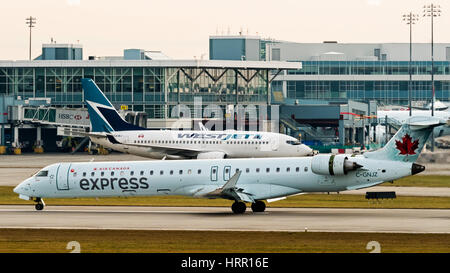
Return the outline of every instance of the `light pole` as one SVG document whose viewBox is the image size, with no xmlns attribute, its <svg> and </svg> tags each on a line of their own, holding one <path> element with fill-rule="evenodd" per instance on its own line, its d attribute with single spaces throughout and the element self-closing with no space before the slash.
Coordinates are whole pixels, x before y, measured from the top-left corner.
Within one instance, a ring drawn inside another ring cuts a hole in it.
<svg viewBox="0 0 450 273">
<path fill-rule="evenodd" d="M 410 12 L 407 14 L 403 15 L 403 22 L 404 20 L 408 26 L 409 24 L 410 32 L 410 58 L 408 67 L 409 73 L 408 95 L 409 105 L 409 116 L 412 116 L 412 101 L 411 103 L 412 97 L 412 72 L 411 68 L 412 58 L 412 26 L 417 20 L 418 22 L 419 16 L 416 14 L 412 14 L 414 13 Z"/>
<path fill-rule="evenodd" d="M 432 91 L 432 100 L 431 104 L 432 112 L 431 111 L 433 117 L 434 115 L 435 93 L 434 76 L 434 47 L 433 34 L 434 28 L 433 30 L 434 24 L 433 25 L 434 19 L 434 17 L 439 17 L 441 13 L 441 10 L 439 5 L 429 4 L 431 5 L 425 5 L 423 8 L 423 17 L 428 16 L 426 17 L 431 17 L 431 56 L 432 64 L 431 71 Z"/>
<path fill-rule="evenodd" d="M 27 18 L 26 19 L 26 23 L 29 27 L 30 31 L 29 29 L 29 60 L 31 60 L 31 32 L 32 26 L 33 28 L 35 23 L 36 25 L 36 18 L 35 18 L 31 16 Z"/>
</svg>

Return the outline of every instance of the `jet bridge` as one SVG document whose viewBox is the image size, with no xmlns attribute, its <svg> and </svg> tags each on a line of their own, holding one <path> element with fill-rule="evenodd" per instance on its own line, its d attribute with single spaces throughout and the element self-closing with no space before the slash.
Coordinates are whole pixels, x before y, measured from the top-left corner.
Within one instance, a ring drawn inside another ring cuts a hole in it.
<svg viewBox="0 0 450 273">
<path fill-rule="evenodd" d="M 52 130 L 56 129 L 56 136 L 53 133 L 52 139 L 56 141 L 55 136 L 72 137 L 82 137 L 79 132 L 86 132 L 90 126 L 89 117 L 87 109 L 60 108 L 43 105 L 35 106 L 34 105 L 11 105 L 7 106 L 7 124 L 4 120 L 3 126 L 10 130 L 9 134 L 5 135 L 12 137 L 8 143 L 14 149 L 15 153 L 20 153 L 20 149 L 26 148 L 32 146 L 35 152 L 42 153 L 44 143 L 43 130 Z M 19 134 L 19 130 L 22 132 L 32 130 L 31 132 L 23 135 Z M 48 134 L 45 138 L 49 144 Z M 32 129 L 36 129 L 35 133 Z M 30 139 L 34 137 L 35 135 L 35 139 Z"/>
<path fill-rule="evenodd" d="M 43 152 L 44 140 L 47 140 L 47 144 L 50 142 L 58 144 L 63 142 L 55 140 L 57 136 L 67 138 L 79 137 L 85 139 L 74 145 L 78 148 L 89 140 L 83 133 L 88 132 L 90 128 L 89 114 L 86 108 L 68 108 L 56 107 L 45 105 L 9 105 L 7 108 L 7 120 L 4 120 L 3 126 L 12 131 L 8 135 L 12 135 L 13 137 L 8 146 L 19 149 L 23 148 L 31 143 L 25 144 L 23 140 L 25 137 L 29 143 L 31 138 L 35 138 L 32 140 L 35 152 Z M 147 126 L 147 117 L 146 113 L 129 111 L 120 111 L 120 115 L 128 122 L 146 128 Z M 53 130 L 51 141 L 42 137 L 42 130 Z M 35 132 L 27 133 L 26 136 L 19 134 L 19 130 L 35 130 Z M 53 132 L 56 128 L 56 134 Z"/>
<path fill-rule="evenodd" d="M 83 108 L 75 109 L 70 108 L 42 107 L 32 107 L 27 106 L 23 107 L 18 107 L 17 111 L 21 111 L 18 115 L 22 117 L 21 121 L 35 124 L 40 125 L 49 125 L 57 127 L 57 135 L 62 136 L 81 136 L 79 132 L 86 132 L 90 125 L 89 117 L 87 109 Z"/>
</svg>

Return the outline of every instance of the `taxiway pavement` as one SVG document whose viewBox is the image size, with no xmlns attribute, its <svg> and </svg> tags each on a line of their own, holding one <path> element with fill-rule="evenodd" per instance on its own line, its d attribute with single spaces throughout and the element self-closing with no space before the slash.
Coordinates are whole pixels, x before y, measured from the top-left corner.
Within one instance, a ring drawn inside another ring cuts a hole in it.
<svg viewBox="0 0 450 273">
<path fill-rule="evenodd" d="M 352 232 L 436 233 L 450 233 L 450 210 L 445 209 L 342 209 L 320 208 L 269 208 L 263 213 L 252 213 L 249 207 L 245 214 L 236 215 L 231 212 L 230 208 L 222 207 L 127 207 L 105 206 L 48 206 L 42 211 L 35 211 L 33 206 L 0 206 L 0 228 L 41 228 L 86 229 L 127 229 L 150 230 L 197 230 L 238 231 L 284 231 L 299 232 L 303 231 Z"/>
</svg>

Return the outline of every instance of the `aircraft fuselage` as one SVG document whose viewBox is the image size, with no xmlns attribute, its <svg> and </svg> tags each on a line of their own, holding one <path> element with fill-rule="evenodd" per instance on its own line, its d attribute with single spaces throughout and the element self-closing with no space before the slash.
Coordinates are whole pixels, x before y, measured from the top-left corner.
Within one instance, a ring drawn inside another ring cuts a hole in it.
<svg viewBox="0 0 450 273">
<path fill-rule="evenodd" d="M 380 183 L 397 179 L 411 174 L 412 163 L 388 161 L 382 162 L 365 158 L 361 156 L 357 156 L 350 159 L 364 168 L 342 175 L 318 175 L 311 170 L 312 157 L 257 159 L 250 160 L 246 159 L 159 161 L 102 162 L 78 163 L 60 163 L 51 165 L 43 169 L 48 171 L 48 177 L 34 176 L 21 183 L 18 190 L 24 195 L 31 197 L 88 197 L 133 196 L 180 195 L 199 197 L 222 186 L 238 171 L 242 172 L 236 186 L 252 193 L 254 200 L 261 200 L 300 193 L 311 192 L 334 192 L 373 186 Z"/>
</svg>

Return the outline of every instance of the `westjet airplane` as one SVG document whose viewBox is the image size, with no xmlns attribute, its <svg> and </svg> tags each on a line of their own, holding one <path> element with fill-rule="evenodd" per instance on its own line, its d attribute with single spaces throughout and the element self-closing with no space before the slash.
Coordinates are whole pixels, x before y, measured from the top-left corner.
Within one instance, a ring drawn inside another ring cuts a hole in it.
<svg viewBox="0 0 450 273">
<path fill-rule="evenodd" d="M 92 132 L 86 134 L 93 142 L 114 150 L 150 158 L 187 159 L 195 158 L 200 159 L 234 158 L 253 157 L 291 157 L 312 155 L 312 149 L 290 136 L 269 132 L 245 131 L 208 131 L 204 129 L 197 131 L 175 130 L 152 130 L 129 124 L 120 116 L 111 103 L 95 83 L 90 79 L 81 79 L 84 92 L 84 97 L 90 117 Z"/>
<path fill-rule="evenodd" d="M 280 158 L 193 160 L 165 161 L 96 162 L 80 163 L 63 163 L 53 164 L 41 169 L 38 173 L 19 184 L 14 190 L 22 199 L 36 201 L 36 210 L 42 210 L 44 206 L 43 198 L 54 198 L 177 195 L 207 198 L 223 198 L 235 201 L 231 208 L 234 213 L 245 213 L 246 203 L 251 203 L 252 212 L 263 212 L 266 207 L 264 200 L 273 201 L 295 194 L 314 192 L 338 192 L 371 187 L 387 181 L 391 181 L 422 172 L 426 168 L 415 163 L 433 128 L 442 124 L 441 120 L 428 117 L 413 117 L 406 122 L 392 139 L 382 149 L 360 155 L 341 154 L 337 155 L 321 154 L 310 157 Z"/>
</svg>

